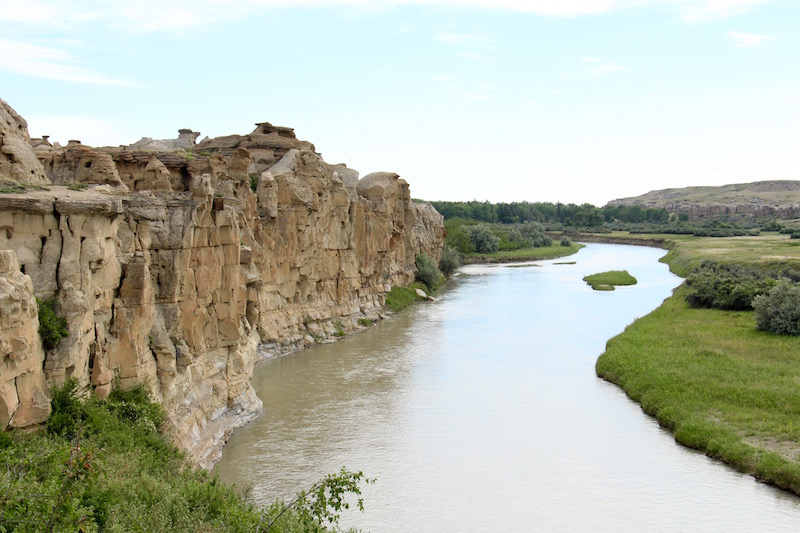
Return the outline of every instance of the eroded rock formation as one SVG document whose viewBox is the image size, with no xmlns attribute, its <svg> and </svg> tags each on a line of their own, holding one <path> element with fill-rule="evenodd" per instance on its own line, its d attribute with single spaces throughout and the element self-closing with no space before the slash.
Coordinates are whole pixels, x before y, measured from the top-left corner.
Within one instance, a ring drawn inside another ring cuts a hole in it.
<svg viewBox="0 0 800 533">
<path fill-rule="evenodd" d="M 1 167 L 0 180 L 19 180 L 20 174 L 36 176 L 53 185 L 19 194 L 0 194 L 0 250 L 14 250 L 0 253 L 0 343 L 3 358 L 0 377 L 0 421 L 3 427 L 40 423 L 47 417 L 46 383 L 57 384 L 70 375 L 102 397 L 115 387 L 145 382 L 168 411 L 170 429 L 176 442 L 202 465 L 211 465 L 231 430 L 259 412 L 261 403 L 248 383 L 258 357 L 290 351 L 334 337 L 338 329 L 357 330 L 359 318 L 378 318 L 390 287 L 409 283 L 415 276 L 414 258 L 423 252 L 437 258 L 443 239 L 442 217 L 431 206 L 412 202 L 407 183 L 394 174 L 378 173 L 358 180 L 358 173 L 341 165 L 328 165 L 307 142 L 297 140 L 291 130 L 260 123 L 251 135 L 205 140 L 192 149 L 163 152 L 116 148 L 91 148 L 75 143 L 65 148 L 27 144 L 30 168 Z M 34 296 L 55 298 L 67 321 L 70 335 L 44 357 L 36 332 Z M 22 364 L 17 354 L 22 343 L 30 349 Z"/>
</svg>

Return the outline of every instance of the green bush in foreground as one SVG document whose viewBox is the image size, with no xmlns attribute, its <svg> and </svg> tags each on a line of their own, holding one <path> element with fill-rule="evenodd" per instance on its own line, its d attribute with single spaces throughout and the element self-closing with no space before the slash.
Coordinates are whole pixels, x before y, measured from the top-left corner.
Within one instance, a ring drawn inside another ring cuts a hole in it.
<svg viewBox="0 0 800 533">
<path fill-rule="evenodd" d="M 756 270 L 747 268 L 737 265 L 721 265 L 713 262 L 705 261 L 701 266 L 688 276 L 686 282 L 692 291 L 687 294 L 687 302 L 694 307 L 716 308 L 726 310 L 751 310 L 754 298 L 759 295 L 765 293 L 775 284 L 775 280 Z"/>
<path fill-rule="evenodd" d="M 800 284 L 782 278 L 767 294 L 758 295 L 753 301 L 753 307 L 755 311 L 755 318 L 758 329 L 784 335 L 800 335 Z"/>
<path fill-rule="evenodd" d="M 349 493 L 360 495 L 358 483 L 364 481 L 362 473 L 342 472 L 327 477 L 306 494 L 302 493 L 288 508 L 278 501 L 262 512 L 248 498 L 219 482 L 205 471 L 192 468 L 181 453 L 159 433 L 157 427 L 164 421 L 164 412 L 160 405 L 151 401 L 149 392 L 142 386 L 127 390 L 114 389 L 108 399 L 79 398 L 75 380 L 67 380 L 63 386 L 53 391 L 53 412 L 59 419 L 48 421 L 47 431 L 0 433 L 0 461 L 5 467 L 0 470 L 0 532 L 77 531 L 266 531 L 269 524 L 269 531 L 327 531 L 326 525 L 336 527 L 340 511 L 350 506 L 344 498 Z"/>
<path fill-rule="evenodd" d="M 609 271 L 595 274 L 584 277 L 583 280 L 595 290 L 608 291 L 613 291 L 615 286 L 622 286 L 635 285 L 637 282 L 636 278 L 629 274 L 627 270 L 617 271 Z"/>
</svg>

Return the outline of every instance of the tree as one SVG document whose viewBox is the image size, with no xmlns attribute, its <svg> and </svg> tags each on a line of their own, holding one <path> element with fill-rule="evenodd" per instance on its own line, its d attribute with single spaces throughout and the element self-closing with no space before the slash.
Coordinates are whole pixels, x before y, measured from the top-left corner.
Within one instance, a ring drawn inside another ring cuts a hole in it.
<svg viewBox="0 0 800 533">
<path fill-rule="evenodd" d="M 493 253 L 498 252 L 500 240 L 486 224 L 479 224 L 478 225 L 466 227 L 461 227 L 468 231 L 471 241 L 474 246 L 477 253 Z"/>
</svg>

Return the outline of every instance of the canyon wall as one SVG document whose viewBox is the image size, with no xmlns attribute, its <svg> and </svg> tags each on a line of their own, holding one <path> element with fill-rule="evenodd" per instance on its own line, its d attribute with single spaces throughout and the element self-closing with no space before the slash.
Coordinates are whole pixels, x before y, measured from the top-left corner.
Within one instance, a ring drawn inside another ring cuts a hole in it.
<svg viewBox="0 0 800 533">
<path fill-rule="evenodd" d="M 26 427 L 42 423 L 49 413 L 48 387 L 76 377 L 84 391 L 104 396 L 114 387 L 145 383 L 169 413 L 168 428 L 176 443 L 203 467 L 212 464 L 231 431 L 257 414 L 262 408 L 249 383 L 257 359 L 338 338 L 343 332 L 359 329 L 358 318 L 379 319 L 388 290 L 414 280 L 416 256 L 423 252 L 437 259 L 443 240 L 443 218 L 431 206 L 411 201 L 408 184 L 393 173 L 375 173 L 359 179 L 356 170 L 326 163 L 310 143 L 296 139 L 293 130 L 259 123 L 254 132 L 194 142 L 199 134 L 185 129 L 174 142 L 145 139 L 127 148 L 90 148 L 72 140 L 66 147 L 52 146 L 46 138 L 29 140 L 25 121 L 0 99 L 0 421 L 3 427 Z M 57 311 L 66 318 L 69 335 L 45 353 L 39 339 L 35 297 L 53 300 Z"/>
</svg>

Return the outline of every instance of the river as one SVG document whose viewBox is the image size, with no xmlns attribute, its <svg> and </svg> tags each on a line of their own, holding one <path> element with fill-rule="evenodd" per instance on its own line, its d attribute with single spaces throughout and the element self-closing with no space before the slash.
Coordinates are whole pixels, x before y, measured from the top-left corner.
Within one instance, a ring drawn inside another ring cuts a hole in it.
<svg viewBox="0 0 800 533">
<path fill-rule="evenodd" d="M 521 531 L 791 531 L 800 530 L 800 498 L 766 485 L 678 444 L 618 388 L 595 377 L 594 364 L 607 340 L 659 305 L 681 281 L 658 261 L 664 250 L 618 245 L 590 244 L 574 256 L 529 265 L 465 266 L 436 302 L 423 303 L 333 344 L 321 345 L 263 363 L 257 369 L 252 383 L 265 406 L 263 415 L 232 436 L 215 471 L 223 481 L 250 486 L 259 505 L 290 495 L 344 466 L 378 479 L 363 488 L 366 513 L 347 512 L 341 524 L 374 532 Z M 586 275 L 613 269 L 627 269 L 639 282 L 612 292 L 593 292 L 581 279 Z"/>
</svg>

